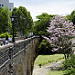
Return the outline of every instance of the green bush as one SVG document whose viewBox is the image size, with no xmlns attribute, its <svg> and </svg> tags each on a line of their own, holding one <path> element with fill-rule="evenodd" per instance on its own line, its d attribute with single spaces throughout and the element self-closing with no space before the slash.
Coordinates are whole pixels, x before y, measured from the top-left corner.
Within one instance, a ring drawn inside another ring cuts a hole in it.
<svg viewBox="0 0 75 75">
<path fill-rule="evenodd" d="M 65 70 L 65 75 L 75 75 L 75 68 L 71 67 L 70 69 Z"/>
<path fill-rule="evenodd" d="M 8 32 L 0 34 L 0 38 L 6 37 L 5 38 L 8 36 L 9 39 L 10 35 L 12 38 L 12 34 L 11 36 L 10 33 L 6 33 Z"/>
<path fill-rule="evenodd" d="M 65 75 L 75 75 L 75 54 L 73 55 L 69 58 L 64 61 L 63 64 L 63 68 L 65 71 Z"/>
<path fill-rule="evenodd" d="M 43 39 L 38 48 L 38 52 L 39 56 L 41 54 L 47 55 L 45 54 L 49 55 L 47 54 L 52 54 L 52 50 L 51 52 L 52 48 L 49 42 L 48 41 Z"/>
</svg>

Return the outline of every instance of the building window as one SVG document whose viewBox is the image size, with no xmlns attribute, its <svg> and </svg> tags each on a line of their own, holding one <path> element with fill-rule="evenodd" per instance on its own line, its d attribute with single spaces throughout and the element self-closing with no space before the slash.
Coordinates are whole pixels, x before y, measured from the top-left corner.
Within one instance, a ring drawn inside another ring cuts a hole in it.
<svg viewBox="0 0 75 75">
<path fill-rule="evenodd" d="M 4 6 L 2 3 L 2 8 Z"/>
<path fill-rule="evenodd" d="M 11 9 L 10 10 L 11 12 Z"/>
<path fill-rule="evenodd" d="M 1 7 L 1 3 L 0 5 Z"/>
</svg>

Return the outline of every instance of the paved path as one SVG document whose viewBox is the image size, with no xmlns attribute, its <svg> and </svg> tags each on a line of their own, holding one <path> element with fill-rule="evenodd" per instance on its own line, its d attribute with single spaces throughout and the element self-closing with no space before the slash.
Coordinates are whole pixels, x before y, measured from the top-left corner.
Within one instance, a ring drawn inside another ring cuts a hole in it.
<svg viewBox="0 0 75 75">
<path fill-rule="evenodd" d="M 48 71 L 45 67 L 41 68 L 38 68 L 33 70 L 33 75 L 46 75 Z"/>
<path fill-rule="evenodd" d="M 31 75 L 47 75 L 48 71 L 52 70 L 50 69 L 55 69 L 61 67 L 62 66 L 61 62 L 65 60 L 60 60 L 60 61 L 52 63 L 51 65 L 45 66 L 41 68 L 37 67 L 35 67 L 37 68 L 33 70 L 33 74 Z"/>
<path fill-rule="evenodd" d="M 0 48 L 7 47 L 8 47 L 8 45 L 12 46 L 14 43 L 9 43 L 1 46 L 0 44 Z M 17 40 L 19 41 L 15 41 L 16 44 L 17 43 L 23 41 L 25 40 Z"/>
</svg>

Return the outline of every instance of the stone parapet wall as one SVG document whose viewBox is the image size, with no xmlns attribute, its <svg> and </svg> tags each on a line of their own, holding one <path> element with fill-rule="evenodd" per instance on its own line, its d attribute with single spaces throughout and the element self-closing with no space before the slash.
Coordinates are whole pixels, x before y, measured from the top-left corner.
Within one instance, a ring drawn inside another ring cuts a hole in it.
<svg viewBox="0 0 75 75">
<path fill-rule="evenodd" d="M 32 37 L 24 40 L 22 40 L 16 41 L 15 43 L 11 43 L 4 46 L 1 46 L 0 49 L 0 75 L 9 75 L 7 74 L 11 71 L 10 70 L 12 71 L 11 69 L 10 69 L 9 65 L 12 63 L 14 63 L 13 67 L 13 72 L 12 72 L 13 74 L 14 75 L 28 75 L 26 74 L 31 75 L 31 65 L 34 63 L 34 59 L 36 55 L 36 48 L 38 47 L 36 47 L 38 43 L 40 38 L 38 37 Z M 6 73 L 6 74 L 3 73 L 7 72 Z M 29 72 L 30 72 L 30 73 L 26 73 Z M 28 66 L 29 64 L 30 66 Z"/>
</svg>

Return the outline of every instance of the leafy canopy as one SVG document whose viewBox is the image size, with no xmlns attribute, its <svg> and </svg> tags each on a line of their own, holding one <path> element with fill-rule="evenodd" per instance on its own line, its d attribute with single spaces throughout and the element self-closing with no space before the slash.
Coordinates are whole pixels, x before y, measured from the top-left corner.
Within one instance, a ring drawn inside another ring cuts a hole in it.
<svg viewBox="0 0 75 75">
<path fill-rule="evenodd" d="M 8 27 L 8 14 L 7 10 L 2 8 L 1 6 L 0 8 L 0 34 L 6 32 Z"/>
<path fill-rule="evenodd" d="M 25 7 L 21 6 L 18 7 L 20 8 L 14 8 L 12 12 L 13 14 L 13 15 L 17 16 L 17 18 L 15 22 L 16 22 L 15 28 L 16 32 L 20 33 L 20 35 L 25 35 L 27 31 L 28 31 L 32 28 L 33 22 L 30 12 L 28 11 L 27 10 Z"/>
<path fill-rule="evenodd" d="M 73 10 L 71 14 L 72 20 L 72 21 L 75 25 L 75 10 Z"/>
<path fill-rule="evenodd" d="M 48 36 L 48 34 L 46 30 L 49 25 L 50 20 L 52 19 L 53 15 L 50 15 L 46 13 L 42 13 L 41 15 L 36 16 L 36 17 L 38 20 L 34 22 L 34 30 L 33 30 L 35 35 L 43 35 Z"/>
</svg>

